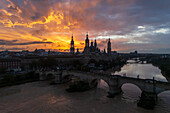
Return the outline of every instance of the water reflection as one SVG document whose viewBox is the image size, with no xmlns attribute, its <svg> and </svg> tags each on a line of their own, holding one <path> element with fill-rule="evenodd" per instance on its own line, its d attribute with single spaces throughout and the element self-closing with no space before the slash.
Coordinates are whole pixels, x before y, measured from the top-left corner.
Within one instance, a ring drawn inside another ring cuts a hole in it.
<svg viewBox="0 0 170 113">
<path fill-rule="evenodd" d="M 121 96 L 122 100 L 133 102 L 134 102 L 138 100 L 139 100 L 139 98 L 141 94 L 142 91 L 135 85 L 130 83 L 125 83 L 127 84 L 123 84 L 121 88 L 122 90 L 122 98 Z M 97 89 L 98 88 L 99 88 L 103 89 L 107 91 L 109 91 L 109 86 L 108 85 L 105 81 L 101 79 L 98 83 Z"/>
<path fill-rule="evenodd" d="M 154 76 L 155 80 L 167 82 L 166 78 L 161 74 L 161 70 L 157 67 L 156 67 L 151 64 L 141 64 L 137 63 L 133 64 L 135 63 L 131 64 L 133 63 L 129 63 L 125 65 L 121 68 L 121 71 L 113 73 L 111 74 L 116 74 L 129 77 L 137 78 L 138 75 L 140 77 L 138 78 L 145 79 L 152 79 Z M 132 61 L 127 61 L 130 62 L 134 62 Z"/>
<path fill-rule="evenodd" d="M 121 88 L 123 93 L 122 96 L 122 100 L 133 102 L 138 101 L 140 96 L 142 92 L 140 88 L 137 88 L 139 87 L 135 85 L 130 83 L 125 83 L 127 84 L 123 84 L 123 86 Z"/>
<path fill-rule="evenodd" d="M 145 64 L 135 63 L 135 61 L 134 60 L 130 60 L 128 64 L 124 65 L 121 69 L 121 71 L 113 73 L 114 74 L 116 74 L 124 76 L 132 77 L 136 78 L 139 74 L 140 75 L 139 77 L 143 79 L 152 79 L 154 77 L 156 80 L 161 81 L 167 82 L 166 78 L 161 74 L 161 70 L 157 67 L 156 67 L 151 64 Z M 122 91 L 121 100 L 128 102 L 136 102 L 138 101 L 142 91 L 135 85 L 130 83 L 126 83 L 121 87 Z M 154 111 L 164 112 L 165 113 L 170 113 L 170 107 L 169 109 L 170 101 L 170 91 L 165 91 L 158 95 L 158 101 L 157 106 L 156 106 Z M 100 88 L 104 89 L 108 91 L 109 90 L 109 86 L 108 85 L 104 80 L 100 80 L 98 86 L 98 88 Z"/>
<path fill-rule="evenodd" d="M 101 79 L 102 80 L 99 80 L 97 87 L 97 88 L 106 89 L 104 90 L 109 90 L 109 86 L 108 85 L 105 81 Z"/>
</svg>

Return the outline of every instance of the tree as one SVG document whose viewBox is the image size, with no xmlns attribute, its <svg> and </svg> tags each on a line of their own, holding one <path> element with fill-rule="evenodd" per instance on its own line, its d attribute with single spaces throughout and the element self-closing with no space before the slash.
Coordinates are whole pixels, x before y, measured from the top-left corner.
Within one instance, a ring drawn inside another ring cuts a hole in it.
<svg viewBox="0 0 170 113">
<path fill-rule="evenodd" d="M 5 74 L 6 72 L 6 68 L 0 68 L 0 74 Z"/>
</svg>

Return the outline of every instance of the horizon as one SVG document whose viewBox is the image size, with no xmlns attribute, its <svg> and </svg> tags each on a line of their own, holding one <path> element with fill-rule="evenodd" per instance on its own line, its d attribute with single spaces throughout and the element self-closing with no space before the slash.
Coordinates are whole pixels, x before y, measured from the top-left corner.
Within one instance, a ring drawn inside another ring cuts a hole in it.
<svg viewBox="0 0 170 113">
<path fill-rule="evenodd" d="M 170 55 L 170 53 L 165 53 L 155 52 L 151 52 L 153 53 L 149 52 L 148 53 L 146 52 L 141 52 L 137 51 L 139 55 L 140 54 L 159 54 L 166 55 Z M 0 51 L 1 52 L 5 52 L 5 51 L 12 52 L 20 52 L 27 51 L 27 50 L 4 50 L 4 51 Z M 50 50 L 52 52 L 63 53 L 70 53 L 70 51 L 66 51 L 64 52 L 64 51 Z M 116 51 L 117 53 L 122 54 L 130 54 L 132 52 L 136 52 L 134 51 L 124 52 Z M 46 51 L 44 52 L 48 52 L 49 50 L 50 49 L 42 49 Z M 33 52 L 36 50 L 29 51 L 29 49 L 28 52 Z M 80 51 L 81 54 L 83 51 Z M 100 51 L 103 52 L 103 51 L 104 50 Z M 115 51 L 110 51 L 113 52 Z M 37 49 L 37 48 L 36 47 L 36 49 Z M 39 49 L 38 48 L 38 50 L 39 50 Z M 76 53 L 76 52 L 75 51 L 75 53 Z"/>
<path fill-rule="evenodd" d="M 86 34 L 88 32 L 90 41 L 96 39 L 98 43 L 98 47 L 102 50 L 107 47 L 107 42 L 108 38 L 111 38 L 112 47 L 112 51 L 116 51 L 119 53 L 127 53 L 132 52 L 136 50 L 140 53 L 166 54 L 170 54 L 170 24 L 169 20 L 170 18 L 169 11 L 170 13 L 170 8 L 168 5 L 170 1 L 166 0 L 163 1 L 159 0 L 155 1 L 155 0 L 146 1 L 136 0 L 118 0 L 120 1 L 112 0 L 80 0 L 35 0 L 1 0 L 0 3 L 0 51 L 20 51 L 25 50 L 34 51 L 35 49 L 56 50 L 59 52 L 69 52 L 70 47 L 70 43 L 72 34 L 73 34 L 75 44 L 75 48 L 80 48 L 80 52 L 84 49 Z"/>
</svg>

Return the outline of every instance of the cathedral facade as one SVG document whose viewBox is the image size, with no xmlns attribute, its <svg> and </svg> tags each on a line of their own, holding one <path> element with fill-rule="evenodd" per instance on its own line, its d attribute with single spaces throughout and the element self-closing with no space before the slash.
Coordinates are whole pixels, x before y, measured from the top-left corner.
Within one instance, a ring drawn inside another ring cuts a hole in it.
<svg viewBox="0 0 170 113">
<path fill-rule="evenodd" d="M 87 33 L 85 41 L 85 45 L 83 53 L 86 54 L 88 54 L 94 52 L 100 52 L 100 51 L 97 47 L 97 41 L 95 40 L 94 44 L 93 41 L 91 41 L 91 45 L 89 44 L 89 40 L 88 35 Z"/>
<path fill-rule="evenodd" d="M 91 44 L 90 43 L 89 38 L 87 33 L 85 41 L 85 45 L 83 53 L 86 54 L 99 53 L 99 54 L 103 52 L 100 52 L 100 50 L 97 46 L 97 42 L 95 38 L 95 40 L 94 43 L 92 39 Z M 73 51 L 75 50 L 74 46 L 74 42 L 73 37 L 72 35 L 70 46 L 71 45 L 70 49 L 70 53 L 72 54 L 76 53 Z M 110 37 L 109 40 L 107 44 L 107 54 L 110 55 L 111 55 L 111 46 Z M 103 53 L 106 54 L 105 48 Z"/>
</svg>

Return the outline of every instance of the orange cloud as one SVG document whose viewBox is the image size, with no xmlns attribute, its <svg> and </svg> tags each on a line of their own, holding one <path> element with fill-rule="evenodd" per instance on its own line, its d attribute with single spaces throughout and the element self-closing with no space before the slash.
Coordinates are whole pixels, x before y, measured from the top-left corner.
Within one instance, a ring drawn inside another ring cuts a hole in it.
<svg viewBox="0 0 170 113">
<path fill-rule="evenodd" d="M 123 14 L 126 14 L 125 8 L 130 5 L 135 1 L 133 0 L 129 0 L 129 2 L 126 2 L 114 0 L 113 1 L 109 0 L 105 1 L 101 0 L 72 0 L 66 1 L 60 0 L 57 2 L 54 0 L 25 0 L 21 1 L 13 0 L 7 0 L 6 5 L 7 6 L 0 9 L 0 39 L 9 40 L 18 40 L 18 43 L 39 42 L 45 39 L 45 42 L 53 42 L 49 43 L 43 44 L 45 43 L 37 44 L 38 43 L 31 44 L 28 48 L 28 45 L 20 45 L 21 47 L 26 49 L 33 50 L 36 48 L 49 49 L 57 49 L 61 51 L 65 51 L 69 50 L 70 46 L 71 35 L 74 34 L 75 46 L 77 48 L 84 48 L 84 42 L 85 36 L 87 31 L 89 31 L 89 38 L 92 39 L 104 34 L 105 31 L 109 31 L 116 30 L 125 24 L 122 22 L 115 22 L 112 20 L 107 20 L 105 14 L 109 13 L 114 10 L 112 8 L 117 5 L 123 8 Z M 9 48 L 9 46 L 4 44 L 3 47 L 5 48 Z M 10 45 L 14 47 L 19 47 L 19 45 Z M 111 8 L 106 9 L 107 6 Z M 97 41 L 100 43 L 102 40 Z"/>
</svg>

